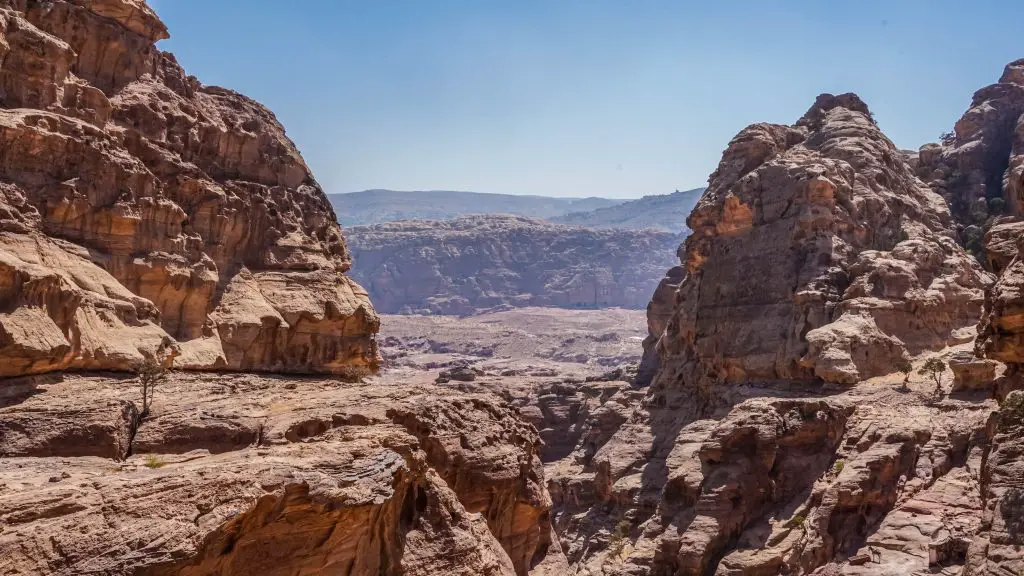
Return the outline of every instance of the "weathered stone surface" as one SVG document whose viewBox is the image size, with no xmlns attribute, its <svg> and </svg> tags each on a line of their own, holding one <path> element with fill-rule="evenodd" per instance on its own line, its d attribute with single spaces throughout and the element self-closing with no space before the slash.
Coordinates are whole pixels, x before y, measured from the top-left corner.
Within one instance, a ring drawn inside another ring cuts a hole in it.
<svg viewBox="0 0 1024 576">
<path fill-rule="evenodd" d="M 953 213 L 963 226 L 977 225 L 986 226 L 989 219 L 1003 213 L 1021 215 L 1024 202 L 1024 125 L 1021 121 L 1024 110 L 1024 79 L 1020 73 L 1024 68 L 1024 59 L 1008 64 L 998 82 L 975 92 L 969 109 L 956 124 L 953 132 L 940 144 L 930 144 L 920 148 L 917 172 L 923 180 L 948 201 Z M 1002 206 L 993 203 L 992 199 L 1000 199 Z M 969 240 L 962 232 L 961 239 Z"/>
<path fill-rule="evenodd" d="M 657 344 L 661 336 L 665 331 L 677 306 L 676 294 L 679 287 L 686 275 L 686 269 L 681 266 L 675 266 L 668 271 L 657 287 L 648 305 L 647 310 L 648 335 L 642 343 L 644 354 L 637 374 L 637 384 L 641 386 L 648 386 L 661 367 Z"/>
<path fill-rule="evenodd" d="M 535 430 L 517 419 L 513 410 L 490 394 L 469 394 L 420 386 L 356 385 L 307 378 L 299 388 L 294 380 L 246 375 L 177 374 L 159 390 L 151 417 L 139 423 L 128 417 L 125 451 L 92 456 L 83 431 L 95 431 L 96 438 L 122 438 L 101 423 L 120 420 L 138 392 L 131 378 L 69 376 L 62 380 L 32 383 L 19 395 L 11 395 L 0 412 L 0 479 L 0 571 L 21 574 L 81 573 L 118 574 L 292 574 L 296 571 L 355 574 L 564 574 L 568 568 L 557 546 L 551 546 L 548 500 Z"/>
<path fill-rule="evenodd" d="M 180 344 L 179 366 L 297 372 L 367 372 L 377 367 L 377 354 L 373 338 L 379 322 L 364 290 L 344 275 L 351 262 L 329 203 L 276 118 L 258 103 L 226 89 L 204 86 L 184 73 L 171 56 L 153 46 L 168 31 L 143 0 L 85 0 L 42 2 L 0 1 L 0 301 L 0 377 L 70 368 L 130 369 L 168 337 Z"/>
<path fill-rule="evenodd" d="M 515 216 L 489 215 L 464 217 L 448 221 L 406 221 L 348 228 L 347 237 L 356 265 L 352 276 L 368 289 L 375 306 L 384 313 L 470 314 L 479 309 L 501 306 L 555 306 L 569 308 L 644 308 L 681 239 L 681 235 L 651 230 L 589 229 L 561 225 Z"/>
<path fill-rule="evenodd" d="M 1020 457 L 1024 435 L 1024 392 L 1014 391 L 1006 398 L 1001 407 L 995 436 L 991 450 L 985 463 L 981 491 L 984 506 L 981 527 L 969 548 L 965 576 L 982 576 L 1020 573 L 1024 572 L 1024 489 L 1020 483 L 1024 475 L 1024 461 Z"/>
<path fill-rule="evenodd" d="M 977 358 L 971 351 L 960 351 L 950 356 L 948 364 L 954 375 L 952 392 L 982 390 L 989 390 L 993 388 L 997 373 L 1001 367 L 1000 363 L 989 359 Z"/>
<path fill-rule="evenodd" d="M 695 407 L 682 395 L 652 391 L 645 401 L 587 463 L 548 465 L 556 526 L 568 558 L 579 574 L 715 574 L 735 576 L 809 574 L 835 563 L 833 574 L 906 574 L 929 568 L 928 547 L 934 545 L 947 567 L 964 565 L 963 539 L 974 534 L 980 522 L 979 476 L 988 444 L 988 423 L 997 406 L 993 400 L 970 398 L 926 406 L 931 384 L 914 382 L 907 393 L 894 392 L 898 376 L 879 382 L 864 382 L 837 395 L 815 396 L 810 389 L 736 385 L 728 407 L 705 419 L 694 419 Z M 880 556 L 869 553 L 884 546 Z"/>
<path fill-rule="evenodd" d="M 704 195 L 688 221 L 693 233 L 686 241 L 684 260 L 686 275 L 677 289 L 677 305 L 658 346 L 663 367 L 658 377 L 708 389 L 722 382 L 822 379 L 843 384 L 890 372 L 895 362 L 928 349 L 935 349 L 968 339 L 981 310 L 984 289 L 993 279 L 952 240 L 952 220 L 943 200 L 914 176 L 904 158 L 873 122 L 865 104 L 853 95 L 822 95 L 795 126 L 759 124 L 746 128 L 730 144 Z"/>
</svg>

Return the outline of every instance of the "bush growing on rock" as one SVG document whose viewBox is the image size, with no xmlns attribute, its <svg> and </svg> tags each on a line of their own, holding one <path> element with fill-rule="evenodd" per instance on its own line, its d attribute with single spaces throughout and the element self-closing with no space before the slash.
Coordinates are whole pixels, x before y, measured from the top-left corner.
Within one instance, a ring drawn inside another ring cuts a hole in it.
<svg viewBox="0 0 1024 576">
<path fill-rule="evenodd" d="M 147 355 L 136 371 L 136 377 L 139 383 L 142 399 L 142 408 L 138 415 L 140 421 L 149 415 L 155 392 L 156 387 L 167 380 L 173 361 L 173 356 L 170 352 L 170 344 L 166 342 L 158 348 L 155 354 Z"/>
<path fill-rule="evenodd" d="M 912 364 L 908 361 L 904 360 L 900 360 L 895 363 L 895 369 L 903 374 L 904 378 L 901 387 L 904 390 L 908 389 L 909 380 L 913 369 Z"/>
<path fill-rule="evenodd" d="M 935 394 L 938 395 L 941 393 L 941 386 L 942 376 L 946 369 L 946 364 L 942 359 L 935 357 L 927 360 L 918 372 L 919 374 L 930 377 L 935 382 L 936 386 Z"/>
</svg>

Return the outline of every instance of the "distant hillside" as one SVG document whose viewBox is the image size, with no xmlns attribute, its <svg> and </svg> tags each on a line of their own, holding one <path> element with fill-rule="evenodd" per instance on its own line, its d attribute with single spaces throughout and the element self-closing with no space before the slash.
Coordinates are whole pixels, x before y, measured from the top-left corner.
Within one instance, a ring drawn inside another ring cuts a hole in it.
<svg viewBox="0 0 1024 576">
<path fill-rule="evenodd" d="M 575 212 L 585 212 L 622 204 L 624 200 L 591 197 L 587 198 L 561 198 L 538 196 L 449 191 L 409 191 L 369 190 L 360 192 L 328 195 L 343 227 L 406 220 L 447 220 L 470 214 L 506 214 L 549 219 Z"/>
<path fill-rule="evenodd" d="M 639 309 L 645 307 L 666 269 L 678 263 L 676 251 L 683 235 L 647 230 L 581 228 L 514 216 L 490 215 L 464 217 L 447 221 L 405 221 L 347 228 L 346 237 L 354 262 L 350 275 L 367 289 L 377 310 L 386 313 L 420 313 L 465 314 L 499 305 L 586 308 L 618 307 Z"/>
<path fill-rule="evenodd" d="M 550 219 L 557 222 L 588 227 L 641 229 L 652 228 L 677 233 L 686 230 L 686 219 L 700 198 L 705 189 L 697 188 L 664 195 L 655 195 L 645 196 L 637 200 L 629 201 L 610 207 L 602 207 L 587 211 L 574 212 Z"/>
</svg>

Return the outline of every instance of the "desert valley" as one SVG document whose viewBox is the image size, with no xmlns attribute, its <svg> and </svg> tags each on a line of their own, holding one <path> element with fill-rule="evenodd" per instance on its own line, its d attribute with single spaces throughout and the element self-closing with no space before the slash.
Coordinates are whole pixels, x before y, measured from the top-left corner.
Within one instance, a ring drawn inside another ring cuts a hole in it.
<svg viewBox="0 0 1024 576">
<path fill-rule="evenodd" d="M 895 147 L 857 94 L 807 94 L 807 112 L 789 124 L 753 123 L 730 140 L 705 187 L 629 200 L 383 190 L 327 195 L 271 110 L 228 88 L 207 86 L 156 45 L 170 32 L 145 0 L 0 0 L 0 575 L 714 576 L 1024 575 L 1024 59 L 1010 63 L 979 91 L 942 140 L 911 151 Z"/>
</svg>

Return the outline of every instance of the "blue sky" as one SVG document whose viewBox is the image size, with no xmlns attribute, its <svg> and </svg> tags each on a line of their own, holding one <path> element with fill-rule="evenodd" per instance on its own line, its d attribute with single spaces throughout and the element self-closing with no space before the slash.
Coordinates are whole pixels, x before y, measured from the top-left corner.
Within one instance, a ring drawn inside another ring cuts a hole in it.
<svg viewBox="0 0 1024 576">
<path fill-rule="evenodd" d="M 263 102 L 277 114 L 328 193 L 374 188 L 459 190 L 563 196 L 634 197 L 703 185 L 733 134 L 754 121 L 794 123 L 819 93 L 855 91 L 868 103 L 885 132 L 901 147 L 915 148 L 947 131 L 965 110 L 975 90 L 996 80 L 1005 64 L 1024 55 L 1019 29 L 1021 6 L 1007 1 L 888 0 L 695 2 L 674 0 L 251 0 L 149 0 L 170 28 L 172 38 L 159 44 L 205 83 L 234 88 Z"/>
</svg>

